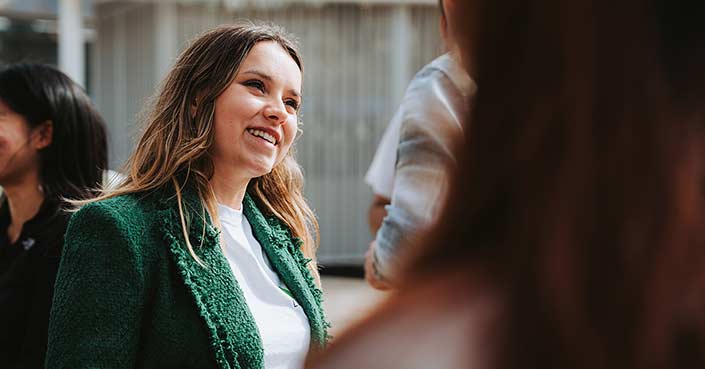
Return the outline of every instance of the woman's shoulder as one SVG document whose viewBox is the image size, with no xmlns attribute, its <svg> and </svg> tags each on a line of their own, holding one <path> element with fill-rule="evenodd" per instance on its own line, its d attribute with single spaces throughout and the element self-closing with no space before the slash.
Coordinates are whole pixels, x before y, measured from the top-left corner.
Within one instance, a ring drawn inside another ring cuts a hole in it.
<svg viewBox="0 0 705 369">
<path fill-rule="evenodd" d="M 110 226 L 125 229 L 132 229 L 138 226 L 148 224 L 152 222 L 156 219 L 155 213 L 158 209 L 159 202 L 156 197 L 148 193 L 130 193 L 88 203 L 79 208 L 71 218 L 69 228 L 74 228 L 80 225 L 94 229 L 99 231 L 101 227 Z"/>
<path fill-rule="evenodd" d="M 156 195 L 149 193 L 138 193 L 140 192 L 121 195 L 87 203 L 79 208 L 75 214 L 99 212 L 113 214 L 117 216 L 125 216 L 129 218 L 156 210 L 159 202 Z"/>
<path fill-rule="evenodd" d="M 488 358 L 482 351 L 483 344 L 489 336 L 490 327 L 494 319 L 496 308 L 492 297 L 483 293 L 473 294 L 467 292 L 467 287 L 457 284 L 440 286 L 435 282 L 396 292 L 370 316 L 335 340 L 327 352 L 318 357 L 312 357 L 306 369 L 314 369 L 335 367 L 340 369 L 362 367 L 371 368 L 436 368 L 443 369 L 475 367 L 481 369 Z"/>
<path fill-rule="evenodd" d="M 129 258 L 133 255 L 147 255 L 157 249 L 152 246 L 158 243 L 159 216 L 155 212 L 159 210 L 150 197 L 144 197 L 139 194 L 126 194 L 85 204 L 76 212 L 71 217 L 65 237 L 64 248 L 64 256 L 80 257 L 76 255 L 103 255 L 120 259 Z"/>
</svg>

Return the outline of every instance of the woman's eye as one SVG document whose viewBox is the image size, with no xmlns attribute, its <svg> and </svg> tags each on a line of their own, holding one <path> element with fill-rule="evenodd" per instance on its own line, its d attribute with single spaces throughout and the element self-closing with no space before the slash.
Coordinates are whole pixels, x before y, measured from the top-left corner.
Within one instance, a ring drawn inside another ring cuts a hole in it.
<svg viewBox="0 0 705 369">
<path fill-rule="evenodd" d="M 253 87 L 257 89 L 262 92 L 264 92 L 264 85 L 261 81 L 257 80 L 251 80 L 247 81 L 243 84 L 249 87 Z"/>
<path fill-rule="evenodd" d="M 295 100 L 293 100 L 289 99 L 291 100 L 286 100 L 285 103 L 288 106 L 292 107 L 295 111 L 298 110 L 299 106 L 299 103 Z"/>
</svg>

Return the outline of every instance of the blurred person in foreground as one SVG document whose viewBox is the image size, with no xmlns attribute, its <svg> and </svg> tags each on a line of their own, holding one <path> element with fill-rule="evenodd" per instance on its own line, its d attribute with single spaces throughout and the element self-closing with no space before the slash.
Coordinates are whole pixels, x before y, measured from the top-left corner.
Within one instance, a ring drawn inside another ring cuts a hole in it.
<svg viewBox="0 0 705 369">
<path fill-rule="evenodd" d="M 703 200 L 703 176 L 705 169 L 705 8 L 704 2 L 575 0 L 570 2 L 473 0 L 465 2 L 454 16 L 464 21 L 457 29 L 465 63 L 480 87 L 473 101 L 473 109 L 448 202 L 438 223 L 410 253 L 404 265 L 399 290 L 372 315 L 339 337 L 323 356 L 312 356 L 307 368 L 435 368 L 439 369 L 486 368 L 705 368 L 705 204 Z"/>
<path fill-rule="evenodd" d="M 0 200 L 0 368 L 43 368 L 46 349 L 49 314 L 57 270 L 65 233 L 70 214 L 64 211 L 66 198 L 89 198 L 95 194 L 101 183 L 103 170 L 107 168 L 107 153 L 105 123 L 83 90 L 68 77 L 53 67 L 40 64 L 13 64 L 0 69 L 0 185 L 3 191 Z"/>
<path fill-rule="evenodd" d="M 65 251 L 59 268 L 49 330 L 47 367 L 172 368 L 301 369 L 306 352 L 323 348 L 327 339 L 327 324 L 323 314 L 315 260 L 316 220 L 302 195 L 303 179 L 292 148 L 298 132 L 298 114 L 302 101 L 302 61 L 295 45 L 284 31 L 275 26 L 244 23 L 217 27 L 199 36 L 182 52 L 160 88 L 142 136 L 127 165 L 126 179 L 116 188 L 83 205 L 73 216 L 66 234 Z"/>
<path fill-rule="evenodd" d="M 441 34 L 448 51 L 425 66 L 417 73 L 407 89 L 400 106 L 389 125 L 366 176 L 366 180 L 371 186 L 375 194 L 369 213 L 370 228 L 375 236 L 365 257 L 365 277 L 371 286 L 382 290 L 393 287 L 399 257 L 403 252 L 404 246 L 413 240 L 436 221 L 447 192 L 449 172 L 455 163 L 454 146 L 462 142 L 463 134 L 462 120 L 467 111 L 467 100 L 475 89 L 474 83 L 460 64 L 460 53 L 453 36 L 449 31 L 452 21 L 445 13 L 454 11 L 456 0 L 439 0 Z"/>
</svg>

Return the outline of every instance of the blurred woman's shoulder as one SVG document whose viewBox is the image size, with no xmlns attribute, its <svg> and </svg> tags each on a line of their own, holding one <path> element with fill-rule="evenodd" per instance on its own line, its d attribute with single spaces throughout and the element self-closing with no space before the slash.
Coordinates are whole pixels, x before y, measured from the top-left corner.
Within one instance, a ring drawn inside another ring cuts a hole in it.
<svg viewBox="0 0 705 369">
<path fill-rule="evenodd" d="M 487 343 L 496 318 L 498 305 L 493 297 L 478 287 L 475 291 L 460 278 L 449 277 L 396 292 L 372 315 L 337 339 L 334 339 L 329 350 L 317 357 L 309 358 L 308 369 L 329 368 L 386 368 L 405 369 L 428 368 L 447 369 L 474 368 L 481 369 L 487 367 L 489 358 L 484 347 L 493 347 Z"/>
</svg>

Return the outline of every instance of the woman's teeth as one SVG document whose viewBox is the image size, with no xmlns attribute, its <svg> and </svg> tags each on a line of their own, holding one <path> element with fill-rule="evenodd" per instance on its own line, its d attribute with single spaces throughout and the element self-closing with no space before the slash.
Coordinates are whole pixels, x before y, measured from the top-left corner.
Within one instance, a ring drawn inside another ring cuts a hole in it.
<svg viewBox="0 0 705 369">
<path fill-rule="evenodd" d="M 271 135 L 263 131 L 255 129 L 247 129 L 248 132 L 255 136 L 261 137 L 270 143 L 274 145 L 276 144 L 275 138 Z"/>
</svg>

